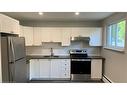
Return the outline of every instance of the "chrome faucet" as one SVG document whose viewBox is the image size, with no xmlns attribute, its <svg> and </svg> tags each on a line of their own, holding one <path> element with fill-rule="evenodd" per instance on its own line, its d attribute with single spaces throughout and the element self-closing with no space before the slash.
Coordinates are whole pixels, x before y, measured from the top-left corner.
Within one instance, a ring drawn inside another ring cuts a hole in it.
<svg viewBox="0 0 127 95">
<path fill-rule="evenodd" d="M 54 56 L 53 49 L 52 47 L 50 51 L 51 52 L 51 56 Z"/>
</svg>

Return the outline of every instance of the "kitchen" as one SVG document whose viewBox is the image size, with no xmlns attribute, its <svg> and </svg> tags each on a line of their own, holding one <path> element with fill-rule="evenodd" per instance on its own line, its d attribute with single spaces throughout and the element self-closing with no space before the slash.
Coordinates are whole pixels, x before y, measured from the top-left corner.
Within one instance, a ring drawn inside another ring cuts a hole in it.
<svg viewBox="0 0 127 95">
<path fill-rule="evenodd" d="M 126 13 L 104 12 L 2 12 L 0 15 L 0 29 L 1 33 L 0 37 L 1 43 L 0 45 L 1 49 L 1 54 L 0 61 L 1 59 L 0 70 L 0 82 L 7 83 L 9 82 L 14 83 L 42 83 L 49 82 L 54 83 L 58 82 L 71 83 L 105 83 L 122 82 L 126 82 L 127 76 L 122 72 L 125 71 L 126 64 L 123 61 L 123 66 L 121 66 L 119 58 L 125 60 L 126 52 L 125 54 L 126 48 L 125 31 L 126 23 Z M 120 43 L 118 43 L 119 48 L 113 48 L 117 43 L 114 37 L 109 38 L 113 32 L 114 26 L 116 29 L 118 25 L 123 25 L 123 27 L 120 31 L 124 32 L 124 37 Z M 15 59 L 16 55 L 24 58 L 25 62 L 19 64 Z M 7 44 L 4 48 L 5 39 L 10 39 Z M 14 62 L 7 62 L 11 56 Z M 11 55 L 8 57 L 9 54 L 8 51 L 12 51 L 12 57 Z M 117 64 L 116 68 L 113 68 L 115 63 Z M 9 45 L 12 49 L 7 50 Z M 17 41 L 20 36 L 22 40 Z M 113 47 L 108 47 L 112 43 Z M 5 61 L 7 66 L 5 70 Z M 107 33 L 108 30 L 111 33 Z M 5 55 L 5 51 L 8 53 Z M 4 74 L 8 72 L 8 75 Z M 125 78 L 120 78 L 119 76 L 123 77 Z M 121 67 L 120 71 L 118 69 Z M 4 77 L 6 78 L 4 81 Z"/>
</svg>

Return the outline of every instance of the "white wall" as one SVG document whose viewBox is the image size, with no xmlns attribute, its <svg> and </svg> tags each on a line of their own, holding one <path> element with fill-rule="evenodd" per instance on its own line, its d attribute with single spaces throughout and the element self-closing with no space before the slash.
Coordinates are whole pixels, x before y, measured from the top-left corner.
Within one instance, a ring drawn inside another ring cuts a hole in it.
<svg viewBox="0 0 127 95">
<path fill-rule="evenodd" d="M 109 50 L 102 48 L 102 52 L 101 50 L 102 55 L 105 59 L 104 68 L 104 75 L 110 79 L 111 81 L 119 83 L 127 82 L 127 33 L 126 34 L 126 40 L 125 40 L 126 42 L 125 47 L 125 51 L 124 53 L 116 51 L 110 50 Z M 112 23 L 124 18 L 127 19 L 127 13 L 117 13 L 113 14 L 113 15 L 109 17 L 104 20 L 103 27 L 105 28 L 106 25 L 110 23 Z M 107 31 L 103 31 L 103 42 L 105 42 L 105 35 L 106 37 L 105 32 Z M 127 32 L 127 28 L 126 31 Z"/>
<path fill-rule="evenodd" d="M 71 42 L 71 45 L 68 47 L 63 47 L 62 48 L 61 43 L 43 43 L 42 46 L 38 46 L 37 48 L 37 46 L 27 47 L 26 49 L 27 55 L 50 55 L 50 48 L 53 48 L 54 54 L 57 55 L 69 55 L 69 50 L 72 49 L 87 49 L 88 50 L 88 54 L 91 56 L 100 56 L 100 47 L 90 47 L 88 43 L 89 42 L 78 41 L 76 42 Z"/>
</svg>

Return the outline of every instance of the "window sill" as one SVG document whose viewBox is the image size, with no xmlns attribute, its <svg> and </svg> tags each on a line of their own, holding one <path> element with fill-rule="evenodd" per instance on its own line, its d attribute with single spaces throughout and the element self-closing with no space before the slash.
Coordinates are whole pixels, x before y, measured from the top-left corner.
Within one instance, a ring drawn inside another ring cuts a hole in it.
<svg viewBox="0 0 127 95">
<path fill-rule="evenodd" d="M 124 53 L 126 51 L 124 49 L 120 48 L 107 47 L 102 47 L 105 49 L 116 51 Z"/>
</svg>

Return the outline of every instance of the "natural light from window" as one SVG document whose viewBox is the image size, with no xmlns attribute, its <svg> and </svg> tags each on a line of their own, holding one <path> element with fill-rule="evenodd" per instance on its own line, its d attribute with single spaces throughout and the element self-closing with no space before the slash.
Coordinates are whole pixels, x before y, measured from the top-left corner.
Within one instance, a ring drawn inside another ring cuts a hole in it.
<svg viewBox="0 0 127 95">
<path fill-rule="evenodd" d="M 120 21 L 120 22 L 109 25 L 107 31 L 107 47 L 113 48 L 117 49 L 115 48 L 120 49 L 124 49 L 125 43 L 125 31 L 126 27 L 125 29 L 126 25 L 126 21 L 124 20 L 122 21 Z"/>
</svg>

